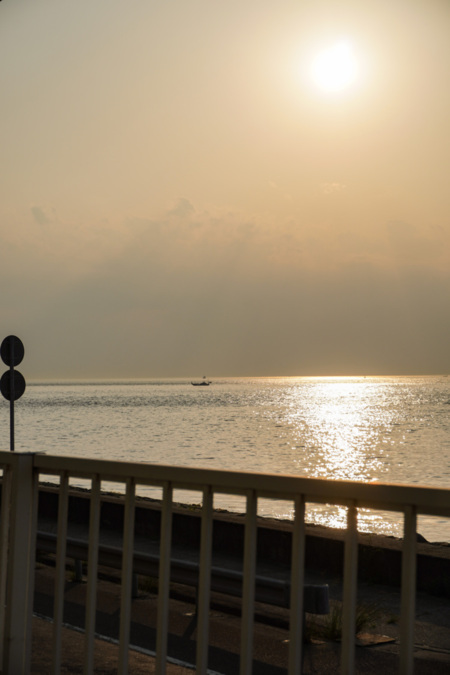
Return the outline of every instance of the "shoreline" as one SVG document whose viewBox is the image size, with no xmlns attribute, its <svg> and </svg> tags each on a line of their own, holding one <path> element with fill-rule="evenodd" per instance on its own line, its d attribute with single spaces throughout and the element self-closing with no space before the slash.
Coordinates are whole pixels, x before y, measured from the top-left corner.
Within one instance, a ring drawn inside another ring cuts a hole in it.
<svg viewBox="0 0 450 675">
<path fill-rule="evenodd" d="M 399 587 L 401 576 L 401 561 L 402 539 L 381 534 L 358 533 L 358 564 L 359 580 Z M 343 571 L 345 530 L 325 527 L 321 525 L 307 524 L 305 543 L 305 568 L 333 578 L 341 576 Z M 431 543 L 417 540 L 417 591 L 450 598 L 450 543 Z M 293 521 L 258 516 L 257 521 L 258 532 L 257 557 L 277 564 L 282 568 L 290 567 Z M 213 551 L 224 551 L 239 558 L 243 556 L 245 515 L 221 510 L 214 510 L 213 523 Z M 173 542 L 191 548 L 198 548 L 200 540 L 201 506 L 173 503 Z M 161 520 L 161 501 L 152 498 L 136 496 L 135 534 L 159 541 Z M 121 531 L 123 524 L 124 499 L 122 495 L 111 493 L 102 493 L 100 527 L 108 530 Z M 69 495 L 69 521 L 87 525 L 89 521 L 89 488 L 71 487 Z M 50 483 L 39 483 L 39 517 L 56 520 L 58 488 Z"/>
</svg>

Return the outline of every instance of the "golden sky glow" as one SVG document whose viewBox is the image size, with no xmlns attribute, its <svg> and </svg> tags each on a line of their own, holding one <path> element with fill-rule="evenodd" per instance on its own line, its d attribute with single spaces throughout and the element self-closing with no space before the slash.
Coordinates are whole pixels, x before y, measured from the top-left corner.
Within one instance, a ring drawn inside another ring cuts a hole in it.
<svg viewBox="0 0 450 675">
<path fill-rule="evenodd" d="M 83 0 L 73 3 L 56 0 L 4 0 L 0 5 L 1 150 L 0 229 L 1 318 L 3 334 L 18 333 L 26 345 L 29 377 L 158 377 L 208 375 L 324 375 L 438 373 L 449 371 L 450 285 L 450 87 L 450 6 L 447 0 L 343 0 L 291 0 L 124 2 L 117 0 Z"/>
</svg>

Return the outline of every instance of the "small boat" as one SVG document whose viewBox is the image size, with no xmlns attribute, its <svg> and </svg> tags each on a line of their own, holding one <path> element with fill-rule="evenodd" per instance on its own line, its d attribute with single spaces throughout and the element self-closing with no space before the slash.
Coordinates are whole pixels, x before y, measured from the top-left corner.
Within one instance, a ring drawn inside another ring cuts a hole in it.
<svg viewBox="0 0 450 675">
<path fill-rule="evenodd" d="M 207 380 L 205 375 L 202 380 L 203 381 L 197 382 L 192 382 L 190 383 L 194 386 L 209 386 L 211 383 L 211 381 Z"/>
</svg>

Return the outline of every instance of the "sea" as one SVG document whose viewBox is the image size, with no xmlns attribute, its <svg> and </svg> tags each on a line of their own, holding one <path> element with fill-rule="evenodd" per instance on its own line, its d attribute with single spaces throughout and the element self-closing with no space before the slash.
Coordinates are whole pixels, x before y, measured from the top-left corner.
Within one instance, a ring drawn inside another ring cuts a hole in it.
<svg viewBox="0 0 450 675">
<path fill-rule="evenodd" d="M 347 479 L 368 483 L 376 481 L 450 488 L 450 377 L 318 377 L 214 378 L 210 386 L 195 387 L 186 379 L 136 381 L 48 382 L 29 383 L 23 397 L 15 403 L 15 450 L 62 455 L 181 466 L 254 471 L 332 479 Z M 362 531 L 402 537 L 402 514 L 359 509 L 358 528 Z M 307 504 L 307 522 L 345 528 L 346 507 Z M 429 541 L 450 543 L 450 518 L 419 517 L 418 531 Z M 285 520 L 293 517 L 293 504 L 287 501 L 260 500 L 259 514 Z M 0 429 L 3 449 L 9 449 L 9 403 L 4 399 L 0 406 Z M 215 507 L 237 512 L 243 510 L 242 496 L 215 496 Z M 175 501 L 195 504 L 202 498 L 198 493 L 175 491 Z M 158 488 L 142 487 L 140 493 L 158 498 Z"/>
</svg>

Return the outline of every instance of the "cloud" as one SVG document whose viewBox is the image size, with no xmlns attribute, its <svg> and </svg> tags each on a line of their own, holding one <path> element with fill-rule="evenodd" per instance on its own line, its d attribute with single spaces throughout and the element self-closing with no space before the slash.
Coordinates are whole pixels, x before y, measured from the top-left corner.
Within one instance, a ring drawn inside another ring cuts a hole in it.
<svg viewBox="0 0 450 675">
<path fill-rule="evenodd" d="M 292 201 L 292 195 L 281 187 L 278 183 L 272 180 L 271 179 L 268 183 L 269 187 L 273 193 L 280 197 L 284 200 L 288 201 Z"/>
<path fill-rule="evenodd" d="M 168 217 L 184 218 L 188 218 L 195 214 L 195 209 L 188 199 L 181 197 L 176 200 L 174 207 L 168 211 Z"/>
<path fill-rule="evenodd" d="M 141 377 L 190 376 L 205 371 L 214 375 L 368 373 L 407 372 L 412 367 L 423 372 L 442 371 L 449 360 L 445 337 L 450 329 L 446 308 L 450 301 L 450 266 L 443 263 L 448 244 L 448 233 L 402 222 L 388 223 L 376 231 L 365 228 L 336 228 L 334 224 L 317 226 L 299 217 L 281 223 L 243 213 L 215 209 L 195 210 L 189 199 L 177 200 L 173 209 L 158 218 L 127 218 L 120 222 L 78 224 L 59 220 L 38 232 L 30 224 L 7 235 L 16 237 L 1 248 L 0 280 L 10 289 L 0 302 L 6 332 L 17 332 L 30 346 L 29 377 Z"/>
<path fill-rule="evenodd" d="M 322 193 L 327 195 L 335 193 L 339 193 L 347 189 L 347 185 L 336 182 L 328 182 L 326 183 L 322 183 L 320 187 L 321 187 L 321 189 Z"/>
<path fill-rule="evenodd" d="M 38 206 L 31 207 L 31 212 L 34 220 L 38 225 L 43 226 L 50 224 L 51 220 L 42 208 Z"/>
</svg>

